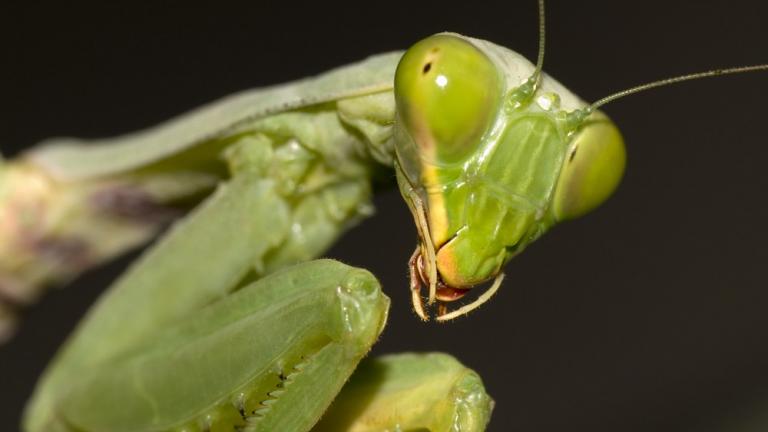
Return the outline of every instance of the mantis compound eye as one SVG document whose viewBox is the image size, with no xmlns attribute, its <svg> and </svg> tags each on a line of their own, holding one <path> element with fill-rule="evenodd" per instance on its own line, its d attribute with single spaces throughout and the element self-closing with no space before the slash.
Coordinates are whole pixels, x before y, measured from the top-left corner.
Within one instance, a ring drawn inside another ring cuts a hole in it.
<svg viewBox="0 0 768 432">
<path fill-rule="evenodd" d="M 598 206 L 610 196 L 618 185 L 623 175 L 626 161 L 626 153 L 623 139 L 614 123 L 600 112 L 595 112 L 576 133 L 571 143 L 558 180 L 552 205 L 555 218 L 559 220 L 573 219 L 585 214 Z"/>
<path fill-rule="evenodd" d="M 451 163 L 461 161 L 474 152 L 479 145 L 480 139 L 491 123 L 498 108 L 501 91 L 501 79 L 497 68 L 486 55 L 468 41 L 454 35 L 440 34 L 425 39 L 417 43 L 408 50 L 400 61 L 395 75 L 395 96 L 399 115 L 408 133 L 415 142 L 421 157 L 430 162 Z"/>
</svg>

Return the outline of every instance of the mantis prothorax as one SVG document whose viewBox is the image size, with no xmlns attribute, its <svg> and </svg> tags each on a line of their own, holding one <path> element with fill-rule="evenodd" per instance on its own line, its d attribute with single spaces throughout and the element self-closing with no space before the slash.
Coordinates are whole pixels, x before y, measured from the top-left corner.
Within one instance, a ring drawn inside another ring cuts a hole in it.
<svg viewBox="0 0 768 432">
<path fill-rule="evenodd" d="M 80 204 L 98 192 L 110 197 L 128 190 L 142 208 L 209 190 L 219 180 L 225 184 L 138 263 L 94 308 L 44 377 L 26 415 L 28 430 L 189 430 L 237 426 L 259 430 L 309 430 L 383 327 L 387 303 L 371 275 L 328 260 L 287 267 L 319 255 L 344 229 L 366 213 L 372 174 L 394 165 L 400 186 L 415 216 L 422 241 L 411 263 L 414 309 L 426 319 L 419 285 L 429 285 L 428 303 L 454 301 L 483 280 L 496 279 L 487 296 L 453 312 L 439 311 L 438 319 L 447 320 L 475 308 L 500 286 L 502 265 L 558 221 L 580 216 L 607 198 L 618 183 L 624 166 L 623 142 L 614 124 L 595 109 L 611 97 L 589 106 L 541 71 L 543 49 L 536 66 L 503 47 L 454 34 L 439 34 L 418 43 L 407 52 L 381 55 L 311 80 L 240 94 L 148 131 L 101 142 L 57 141 L 34 151 L 5 167 L 6 184 L 25 184 L 39 177 L 43 194 L 20 194 L 16 185 L 4 196 L 7 209 L 26 205 L 23 198 L 40 197 L 41 209 L 57 199 L 49 190 L 62 190 Z M 475 376 L 451 362 L 431 359 L 430 365 L 441 365 L 461 390 L 467 384 L 477 404 L 465 410 L 466 430 L 482 429 L 491 406 Z M 54 232 L 62 240 L 75 235 L 59 223 L 6 224 L 8 239 Z M 3 286 L 22 287 L 48 278 L 28 271 L 29 263 L 14 261 L 2 267 Z M 92 262 L 147 237 L 155 226 L 139 219 L 139 233 L 105 251 L 86 254 Z M 118 217 L 109 229 L 134 230 L 114 205 L 86 218 Z M 410 384 L 418 384 L 423 366 L 408 365 L 391 367 Z M 298 401 L 311 388 L 325 391 L 316 401 Z M 174 365 L 186 376 L 203 370 L 194 380 L 173 379 Z M 207 258 L 199 250 L 212 246 L 227 253 Z M 85 237 L 84 246 L 89 252 L 101 243 L 101 238 Z M 403 421 L 376 415 L 385 427 Z M 131 409 L 114 409 L 117 398 Z M 299 411 L 304 417 L 291 424 Z"/>
</svg>

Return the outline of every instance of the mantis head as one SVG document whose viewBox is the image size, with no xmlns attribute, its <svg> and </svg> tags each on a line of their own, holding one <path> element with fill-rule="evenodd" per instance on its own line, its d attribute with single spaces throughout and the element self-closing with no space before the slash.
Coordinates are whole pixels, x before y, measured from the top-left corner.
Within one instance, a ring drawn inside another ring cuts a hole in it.
<svg viewBox="0 0 768 432">
<path fill-rule="evenodd" d="M 402 57 L 395 75 L 397 169 L 400 188 L 414 215 L 419 228 L 420 244 L 411 262 L 414 305 L 418 314 L 426 319 L 418 292 L 422 284 L 430 287 L 429 303 L 440 301 L 439 320 L 449 319 L 467 312 L 486 300 L 482 298 L 467 307 L 447 314 L 445 303 L 459 299 L 475 285 L 496 278 L 490 294 L 498 287 L 503 266 L 514 256 L 558 221 L 578 217 L 595 208 L 612 194 L 623 174 L 625 163 L 624 144 L 616 126 L 602 113 L 583 110 L 587 105 L 550 78 L 541 76 L 540 69 L 513 52 L 489 43 L 453 34 L 437 34 L 416 43 Z"/>
</svg>

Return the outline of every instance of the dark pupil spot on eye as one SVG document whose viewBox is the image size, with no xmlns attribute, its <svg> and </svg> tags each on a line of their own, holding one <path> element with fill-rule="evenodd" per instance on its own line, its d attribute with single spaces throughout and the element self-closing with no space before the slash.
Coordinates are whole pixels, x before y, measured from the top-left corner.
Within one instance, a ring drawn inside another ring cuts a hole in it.
<svg viewBox="0 0 768 432">
<path fill-rule="evenodd" d="M 430 63 L 432 62 L 429 62 L 425 64 L 422 71 L 424 73 L 422 74 L 427 74 L 431 69 L 432 64 Z"/>
<path fill-rule="evenodd" d="M 571 153 L 569 157 L 569 162 L 571 162 L 574 158 L 578 149 L 578 147 L 575 147 Z"/>
</svg>

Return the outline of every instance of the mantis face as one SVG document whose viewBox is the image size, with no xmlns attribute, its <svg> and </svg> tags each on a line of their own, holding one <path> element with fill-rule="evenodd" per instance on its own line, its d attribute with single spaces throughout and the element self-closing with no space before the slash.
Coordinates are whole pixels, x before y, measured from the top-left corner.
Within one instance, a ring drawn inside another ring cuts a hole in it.
<svg viewBox="0 0 768 432">
<path fill-rule="evenodd" d="M 411 263 L 415 310 L 425 319 L 418 292 L 422 284 L 430 286 L 430 301 L 450 302 L 461 298 L 472 287 L 495 277 L 499 283 L 503 265 L 558 221 L 578 217 L 599 205 L 614 191 L 624 171 L 625 153 L 623 141 L 615 125 L 601 113 L 582 110 L 586 105 L 549 77 L 538 75 L 531 64 L 510 51 L 479 41 L 451 34 L 438 34 L 418 42 L 405 53 L 398 66 L 395 79 L 397 172 L 401 190 L 413 213 L 419 227 L 420 241 Z M 458 315 L 447 313 L 442 302 L 438 319 L 449 319 Z"/>
</svg>

